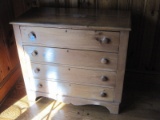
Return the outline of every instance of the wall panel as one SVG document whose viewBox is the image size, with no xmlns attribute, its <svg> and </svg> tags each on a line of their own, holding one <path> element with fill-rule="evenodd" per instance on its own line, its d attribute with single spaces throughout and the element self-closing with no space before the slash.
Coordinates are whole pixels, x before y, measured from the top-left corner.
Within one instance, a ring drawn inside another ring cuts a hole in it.
<svg viewBox="0 0 160 120">
<path fill-rule="evenodd" d="M 128 53 L 127 68 L 132 70 L 139 70 L 140 68 L 139 69 L 140 63 L 140 51 L 141 51 L 143 35 L 142 34 L 144 30 L 143 27 L 144 29 L 144 22 L 142 22 L 146 19 L 144 19 L 145 1 L 147 0 L 132 0 L 131 5 L 131 9 L 130 7 L 131 12 L 132 26 L 131 25 L 132 31 L 130 33 L 130 38 L 129 42 Z"/>
<path fill-rule="evenodd" d="M 130 10 L 131 8 L 131 6 L 132 0 L 118 0 L 118 9 L 123 10 Z"/>
<path fill-rule="evenodd" d="M 152 61 L 151 62 L 152 58 L 152 54 L 154 54 L 153 50 L 154 47 L 156 28 L 158 20 L 159 10 L 159 5 L 160 1 L 158 0 L 148 0 L 146 6 L 146 8 L 144 14 L 144 19 L 143 24 L 144 22 L 143 31 L 144 29 L 143 34 L 142 44 L 141 48 L 142 48 L 140 52 L 141 52 L 140 55 L 141 59 L 140 57 L 140 68 L 142 68 L 147 71 L 152 71 L 152 63 L 154 63 L 154 60 Z"/>
<path fill-rule="evenodd" d="M 101 1 L 98 0 L 98 4 L 100 9 L 112 9 L 110 10 L 114 9 L 117 9 L 118 7 L 118 0 L 99 0 Z"/>
</svg>

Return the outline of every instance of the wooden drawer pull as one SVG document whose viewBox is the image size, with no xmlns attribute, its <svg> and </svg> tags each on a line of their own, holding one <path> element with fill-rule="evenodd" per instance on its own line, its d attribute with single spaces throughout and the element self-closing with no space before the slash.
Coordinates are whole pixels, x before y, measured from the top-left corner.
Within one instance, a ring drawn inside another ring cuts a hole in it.
<svg viewBox="0 0 160 120">
<path fill-rule="evenodd" d="M 38 51 L 34 50 L 31 54 L 33 55 L 31 56 L 37 56 L 38 55 Z"/>
<path fill-rule="evenodd" d="M 102 64 L 108 64 L 109 62 L 110 61 L 106 58 L 102 58 L 101 61 Z"/>
<path fill-rule="evenodd" d="M 38 83 L 38 87 L 41 88 L 44 86 L 40 83 L 39 85 Z"/>
<path fill-rule="evenodd" d="M 35 73 L 39 73 L 40 71 L 39 67 L 38 69 L 37 67 L 34 71 Z"/>
<path fill-rule="evenodd" d="M 36 39 L 36 34 L 34 32 L 30 32 L 28 35 L 30 40 L 33 41 L 37 40 Z"/>
<path fill-rule="evenodd" d="M 97 42 L 98 41 L 102 44 L 108 44 L 112 41 L 110 39 L 106 37 L 101 37 L 103 38 L 96 38 Z"/>
<path fill-rule="evenodd" d="M 104 76 L 101 76 L 101 80 L 104 81 L 108 81 L 108 77 Z"/>
<path fill-rule="evenodd" d="M 101 97 L 107 97 L 107 93 L 103 92 L 101 93 Z"/>
</svg>

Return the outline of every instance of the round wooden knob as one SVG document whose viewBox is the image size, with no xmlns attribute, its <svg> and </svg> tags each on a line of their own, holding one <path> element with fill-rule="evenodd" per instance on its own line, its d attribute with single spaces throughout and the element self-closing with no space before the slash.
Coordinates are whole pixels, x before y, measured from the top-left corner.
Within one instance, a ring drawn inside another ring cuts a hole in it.
<svg viewBox="0 0 160 120">
<path fill-rule="evenodd" d="M 34 32 L 30 32 L 28 36 L 30 37 L 28 38 L 32 41 L 35 41 L 36 39 L 36 34 Z"/>
<path fill-rule="evenodd" d="M 106 44 L 110 43 L 110 39 L 105 37 L 102 37 L 100 41 L 101 43 Z"/>
<path fill-rule="evenodd" d="M 44 86 L 40 83 L 39 85 L 38 83 L 38 87 L 41 88 Z"/>
<path fill-rule="evenodd" d="M 102 64 L 108 64 L 109 62 L 109 60 L 105 58 L 102 58 L 101 61 Z"/>
<path fill-rule="evenodd" d="M 34 73 L 39 73 L 40 71 L 39 67 L 38 69 L 37 67 L 34 71 L 36 72 Z"/>
<path fill-rule="evenodd" d="M 107 93 L 103 92 L 101 93 L 101 97 L 107 97 Z"/>
<path fill-rule="evenodd" d="M 101 80 L 104 81 L 108 81 L 108 77 L 104 76 L 101 76 Z"/>
<path fill-rule="evenodd" d="M 34 50 L 31 54 L 33 55 L 31 56 L 37 56 L 38 55 L 38 51 Z"/>
<path fill-rule="evenodd" d="M 100 42 L 102 44 L 109 44 L 111 40 L 110 39 L 106 37 L 102 37 L 100 38 L 101 37 L 96 37 L 96 40 Z"/>
</svg>

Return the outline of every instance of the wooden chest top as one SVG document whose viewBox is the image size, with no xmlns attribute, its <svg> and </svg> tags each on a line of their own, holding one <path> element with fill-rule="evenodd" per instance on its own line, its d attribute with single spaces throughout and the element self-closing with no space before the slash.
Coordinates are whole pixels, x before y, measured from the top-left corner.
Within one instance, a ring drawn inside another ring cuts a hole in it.
<svg viewBox="0 0 160 120">
<path fill-rule="evenodd" d="M 12 22 L 11 23 L 11 24 L 28 25 L 37 26 L 41 27 L 45 26 L 49 27 L 68 28 L 80 29 L 81 28 L 85 29 L 110 30 L 114 31 L 125 30 L 130 30 L 130 23 L 131 25 L 130 17 L 130 13 L 127 11 L 115 11 L 99 10 L 97 11 L 93 9 L 85 9 L 67 8 L 69 9 L 61 8 L 35 8 L 30 10 L 24 14 L 16 20 Z"/>
</svg>

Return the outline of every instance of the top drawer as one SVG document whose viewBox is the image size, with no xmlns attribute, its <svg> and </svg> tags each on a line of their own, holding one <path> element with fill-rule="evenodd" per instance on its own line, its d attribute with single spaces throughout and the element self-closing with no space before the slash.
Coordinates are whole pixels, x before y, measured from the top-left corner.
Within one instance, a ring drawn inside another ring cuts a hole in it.
<svg viewBox="0 0 160 120">
<path fill-rule="evenodd" d="M 119 42 L 119 32 L 106 32 L 102 31 L 84 30 L 79 30 L 65 29 L 51 28 L 33 27 L 21 27 L 22 41 L 27 44 L 34 44 L 44 46 L 56 47 L 65 48 L 81 49 L 92 50 L 105 51 L 114 52 L 118 52 Z"/>
</svg>

